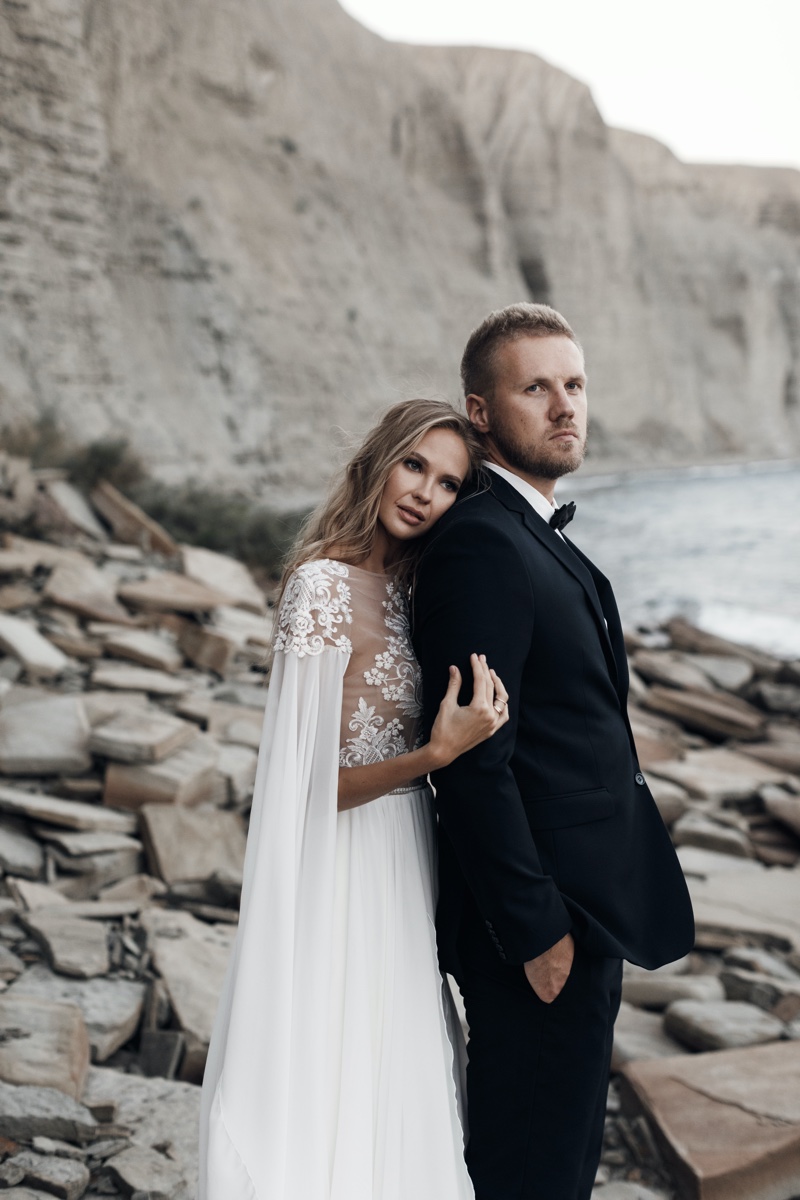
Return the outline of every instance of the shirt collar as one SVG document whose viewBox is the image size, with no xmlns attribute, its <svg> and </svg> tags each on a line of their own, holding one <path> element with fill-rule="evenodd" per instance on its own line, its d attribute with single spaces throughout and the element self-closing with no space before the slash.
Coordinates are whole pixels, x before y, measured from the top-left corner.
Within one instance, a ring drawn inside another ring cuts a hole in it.
<svg viewBox="0 0 800 1200">
<path fill-rule="evenodd" d="M 557 508 L 547 498 L 532 485 L 517 475 L 491 462 L 486 462 L 483 464 L 503 478 L 523 496 L 539 516 L 549 524 L 550 518 Z"/>
</svg>

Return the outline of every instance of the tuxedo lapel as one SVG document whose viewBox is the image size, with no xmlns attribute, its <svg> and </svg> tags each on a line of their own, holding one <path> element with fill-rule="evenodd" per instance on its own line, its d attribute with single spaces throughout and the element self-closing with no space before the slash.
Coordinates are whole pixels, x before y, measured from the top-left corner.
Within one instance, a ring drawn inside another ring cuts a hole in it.
<svg viewBox="0 0 800 1200">
<path fill-rule="evenodd" d="M 618 690 L 621 681 L 615 650 L 611 640 L 612 621 L 607 616 L 599 594 L 592 565 L 571 543 L 567 543 L 532 507 L 514 487 L 501 477 L 492 473 L 491 490 L 505 507 L 520 514 L 526 527 L 543 546 L 581 583 L 589 600 L 611 676 Z M 619 620 L 612 593 L 610 597 L 617 627 Z M 608 592 L 611 593 L 610 583 L 597 571 L 598 576 L 605 582 Z"/>
<path fill-rule="evenodd" d="M 623 707 L 626 703 L 629 680 L 627 658 L 621 621 L 618 608 L 610 582 L 605 576 L 570 539 L 565 539 L 574 555 L 581 561 L 592 576 L 606 623 L 610 643 L 613 651 L 616 668 L 618 687 Z"/>
</svg>

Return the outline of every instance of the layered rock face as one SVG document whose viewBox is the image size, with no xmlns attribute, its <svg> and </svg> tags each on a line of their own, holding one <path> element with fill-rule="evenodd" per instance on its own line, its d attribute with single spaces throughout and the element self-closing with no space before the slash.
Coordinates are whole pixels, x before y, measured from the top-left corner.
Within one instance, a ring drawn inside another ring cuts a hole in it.
<svg viewBox="0 0 800 1200">
<path fill-rule="evenodd" d="M 330 0 L 193 0 L 6 0 L 0 11 L 0 395 L 4 421 L 51 411 L 81 439 L 126 435 L 158 475 L 244 486 L 281 508 L 302 504 L 317 494 L 334 464 L 338 429 L 359 432 L 388 402 L 418 393 L 458 396 L 457 360 L 469 330 L 490 308 L 528 297 L 549 300 L 571 318 L 588 353 L 596 453 L 653 462 L 731 453 L 756 457 L 796 453 L 800 444 L 800 172 L 688 166 L 649 139 L 606 128 L 586 87 L 532 55 L 488 50 L 423 48 L 389 44 L 363 29 Z"/>
</svg>

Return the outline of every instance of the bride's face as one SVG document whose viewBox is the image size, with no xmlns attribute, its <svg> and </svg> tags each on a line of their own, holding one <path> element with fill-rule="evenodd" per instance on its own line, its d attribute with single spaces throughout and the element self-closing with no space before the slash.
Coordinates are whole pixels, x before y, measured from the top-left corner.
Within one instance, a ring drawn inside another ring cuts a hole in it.
<svg viewBox="0 0 800 1200">
<path fill-rule="evenodd" d="M 377 518 L 389 536 L 402 541 L 417 537 L 428 531 L 453 503 L 468 471 L 469 459 L 464 442 L 455 431 L 447 429 L 432 429 L 422 437 L 408 456 L 393 468 L 385 485 Z"/>
</svg>

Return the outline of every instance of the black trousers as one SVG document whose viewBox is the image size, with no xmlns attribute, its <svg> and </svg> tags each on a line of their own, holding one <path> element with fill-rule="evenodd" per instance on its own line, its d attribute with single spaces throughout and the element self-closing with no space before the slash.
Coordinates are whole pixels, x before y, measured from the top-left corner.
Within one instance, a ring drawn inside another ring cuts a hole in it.
<svg viewBox="0 0 800 1200">
<path fill-rule="evenodd" d="M 572 971 L 559 997 L 551 1004 L 542 1003 L 530 987 L 522 968 L 503 965 L 483 930 L 477 930 L 464 947 L 459 979 L 470 1031 L 467 1076 L 469 1138 L 466 1157 L 477 1200 L 590 1200 L 596 1171 L 601 1156 L 614 1025 L 621 998 L 622 960 L 591 956 L 577 946 Z"/>
</svg>

